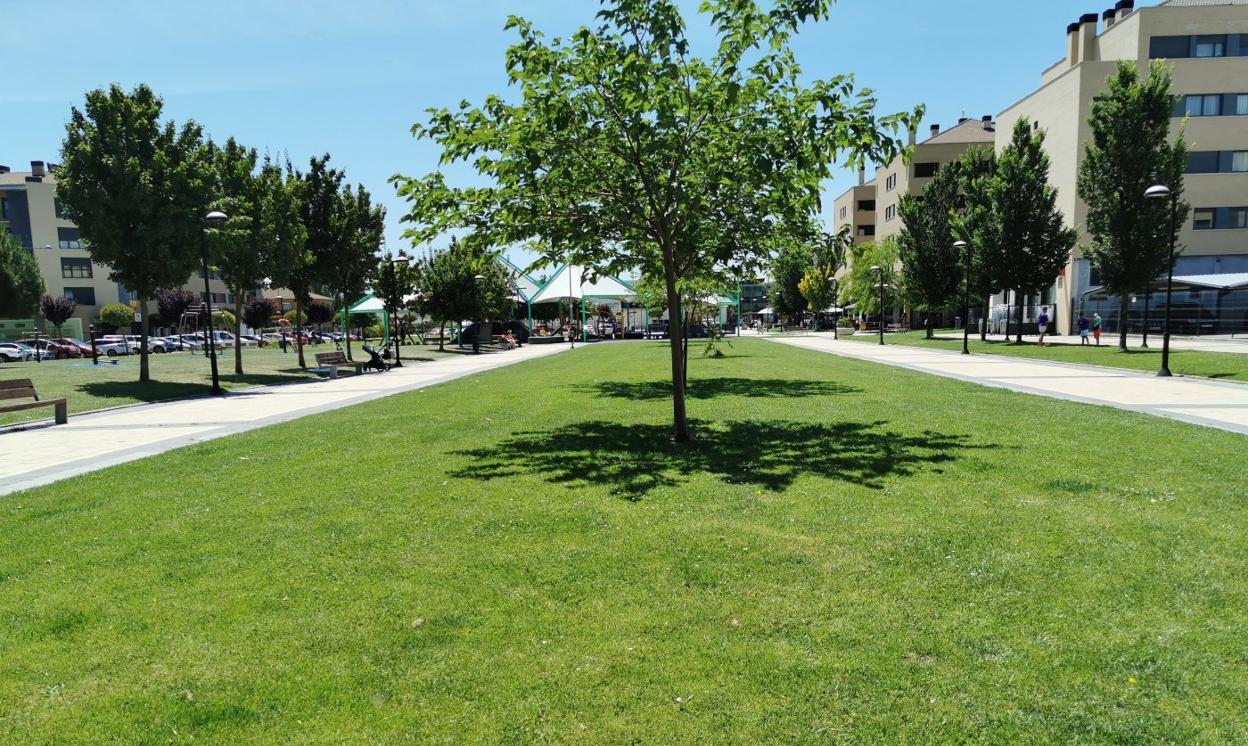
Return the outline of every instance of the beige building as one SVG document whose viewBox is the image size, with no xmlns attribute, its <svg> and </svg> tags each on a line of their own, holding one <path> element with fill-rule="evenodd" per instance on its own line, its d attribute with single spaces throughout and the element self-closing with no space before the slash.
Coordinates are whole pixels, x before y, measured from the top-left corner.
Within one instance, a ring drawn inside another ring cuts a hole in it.
<svg viewBox="0 0 1248 746">
<path fill-rule="evenodd" d="M 849 226 L 854 245 L 875 241 L 876 229 L 876 180 L 868 182 L 865 177 L 865 169 L 859 171 L 858 185 L 848 190 L 834 201 L 835 226 L 838 233 L 844 226 Z"/>
<path fill-rule="evenodd" d="M 1176 134 L 1186 119 L 1186 138 L 1192 154 L 1185 182 L 1185 197 L 1194 209 L 1183 227 L 1180 240 L 1186 248 L 1176 264 L 1175 275 L 1197 277 L 1248 272 L 1248 0 L 1170 0 L 1155 7 L 1138 9 L 1128 0 L 1101 14 L 1087 14 L 1066 28 L 1065 56 L 1042 74 L 1040 87 L 1000 113 L 996 148 L 1005 148 L 1016 120 L 1025 117 L 1046 133 L 1045 147 L 1051 158 L 1050 180 L 1058 191 L 1058 204 L 1069 224 L 1081 230 L 1081 243 L 1090 240 L 1084 231 L 1087 207 L 1076 196 L 1077 173 L 1091 132 L 1088 122 L 1094 98 L 1102 93 L 1119 60 L 1135 63 L 1144 73 L 1153 59 L 1166 59 L 1173 65 L 1174 90 L 1180 97 L 1172 127 Z M 1029 299 L 1030 304 L 1053 303 L 1059 329 L 1067 334 L 1079 312 L 1098 310 L 1115 326 L 1118 314 L 1117 303 L 1099 304 L 1094 293 L 1099 281 L 1077 248 L 1068 266 L 1042 298 Z M 1217 293 L 1187 290 L 1183 300 L 1191 309 L 1214 302 Z M 1131 315 L 1142 321 L 1143 293 L 1133 303 Z M 1153 293 L 1152 308 L 1161 309 L 1165 296 Z"/>
<path fill-rule="evenodd" d="M 34 160 L 28 172 L 16 172 L 0 165 L 0 220 L 25 248 L 29 248 L 36 259 L 48 294 L 72 297 L 78 304 L 76 317 L 62 329 L 66 336 L 84 338 L 89 324 L 95 320 L 103 306 L 119 302 L 138 307 L 135 295 L 119 284 L 109 279 L 110 267 L 94 262 L 84 248 L 76 225 L 63 217 L 56 195 L 55 165 Z M 33 319 L 0 320 L 0 340 L 27 337 L 37 324 Z M 214 276 L 209 283 L 213 304 L 233 305 L 233 297 L 221 281 Z M 186 282 L 185 288 L 197 294 L 203 293 L 203 277 L 197 273 Z"/>
</svg>

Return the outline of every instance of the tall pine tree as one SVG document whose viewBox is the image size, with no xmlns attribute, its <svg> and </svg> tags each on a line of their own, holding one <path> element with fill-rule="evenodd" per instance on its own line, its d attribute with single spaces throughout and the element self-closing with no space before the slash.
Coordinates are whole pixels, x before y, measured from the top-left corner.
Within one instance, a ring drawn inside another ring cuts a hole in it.
<svg viewBox="0 0 1248 746">
<path fill-rule="evenodd" d="M 936 314 L 954 302 L 963 283 L 962 253 L 954 247 L 953 219 L 960 206 L 959 164 L 955 162 L 943 167 L 924 189 L 922 198 L 906 194 L 900 201 L 899 210 L 904 226 L 898 238 L 898 247 L 902 263 L 901 277 L 905 294 L 914 308 L 926 314 L 926 336 L 932 339 Z"/>
</svg>

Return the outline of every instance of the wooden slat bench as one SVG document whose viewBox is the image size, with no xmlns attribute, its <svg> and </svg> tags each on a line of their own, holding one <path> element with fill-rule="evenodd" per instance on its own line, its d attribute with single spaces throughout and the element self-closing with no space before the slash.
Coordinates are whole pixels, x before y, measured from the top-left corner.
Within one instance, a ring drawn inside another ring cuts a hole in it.
<svg viewBox="0 0 1248 746">
<path fill-rule="evenodd" d="M 54 407 L 56 424 L 67 424 L 67 399 L 63 398 L 44 400 L 40 400 L 32 381 L 28 379 L 18 379 L 16 380 L 0 381 L 0 413 L 24 411 L 44 407 Z M 34 399 L 34 401 L 16 404 L 6 404 L 2 402 L 14 399 Z"/>
<path fill-rule="evenodd" d="M 337 379 L 338 368 L 354 368 L 356 373 L 361 373 L 366 363 L 348 360 L 344 352 L 338 349 L 337 351 L 325 353 L 316 353 L 315 358 L 319 369 L 327 371 L 330 379 Z"/>
</svg>

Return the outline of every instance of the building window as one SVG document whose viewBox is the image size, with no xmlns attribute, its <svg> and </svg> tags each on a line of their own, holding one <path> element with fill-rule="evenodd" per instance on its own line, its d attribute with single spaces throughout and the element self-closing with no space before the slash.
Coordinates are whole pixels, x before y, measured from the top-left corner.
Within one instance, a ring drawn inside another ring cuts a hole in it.
<svg viewBox="0 0 1248 746">
<path fill-rule="evenodd" d="M 78 228 L 58 228 L 58 244 L 61 249 L 81 249 L 82 247 Z"/>
<path fill-rule="evenodd" d="M 916 163 L 914 167 L 914 172 L 915 178 L 930 178 L 935 176 L 939 169 L 939 163 L 933 162 L 927 162 L 923 163 Z"/>
<path fill-rule="evenodd" d="M 897 174 L 892 174 L 887 177 L 886 182 L 886 191 L 892 191 L 896 188 L 897 178 Z"/>
<path fill-rule="evenodd" d="M 885 213 L 885 221 L 887 222 L 891 221 L 896 217 L 897 209 L 896 205 L 891 205 L 886 208 Z"/>
<path fill-rule="evenodd" d="M 1211 116 L 1221 116 L 1222 95 L 1212 94 L 1208 95 L 1190 95 L 1185 98 L 1185 114 L 1192 117 Z"/>
<path fill-rule="evenodd" d="M 88 279 L 93 278 L 93 274 L 92 263 L 90 259 L 70 258 L 62 258 L 61 262 L 62 278 Z"/>
<path fill-rule="evenodd" d="M 875 225 L 864 225 L 859 227 L 858 232 L 859 237 L 873 237 L 875 234 Z"/>
<path fill-rule="evenodd" d="M 1248 115 L 1248 94 L 1238 94 L 1236 97 L 1236 115 Z"/>
<path fill-rule="evenodd" d="M 55 217 L 59 219 L 64 219 L 65 217 L 63 210 L 63 205 L 60 199 L 54 199 L 54 209 Z"/>
<path fill-rule="evenodd" d="M 8 211 L 8 200 L 0 196 L 0 220 L 6 220 L 9 218 Z"/>
<path fill-rule="evenodd" d="M 874 212 L 876 208 L 875 200 L 859 200 L 857 208 L 859 211 L 870 212 Z"/>
<path fill-rule="evenodd" d="M 1217 173 L 1219 170 L 1219 151 L 1196 151 L 1188 154 L 1188 162 L 1186 172 L 1190 174 L 1198 174 Z"/>
<path fill-rule="evenodd" d="M 96 304 L 94 288 L 88 287 L 64 287 L 64 296 L 74 301 L 80 305 L 88 306 L 92 306 Z"/>
<path fill-rule="evenodd" d="M 1194 52 L 1194 57 L 1201 58 L 1224 57 L 1226 53 L 1227 35 L 1220 35 L 1216 36 L 1197 36 Z"/>
<path fill-rule="evenodd" d="M 1234 229 L 1248 229 L 1248 207 L 1242 207 L 1240 208 L 1231 208 L 1229 212 L 1229 228 Z"/>
<path fill-rule="evenodd" d="M 847 206 L 842 206 L 842 207 L 840 211 L 840 216 L 843 220 L 847 217 L 847 213 L 848 209 Z"/>
<path fill-rule="evenodd" d="M 1159 36 L 1150 38 L 1150 57 L 1154 59 L 1163 58 L 1171 59 L 1186 58 L 1191 55 L 1191 38 L 1187 36 Z"/>
<path fill-rule="evenodd" d="M 1238 173 L 1248 172 L 1248 151 L 1238 151 L 1231 154 L 1231 172 Z"/>
<path fill-rule="evenodd" d="M 1193 226 L 1195 230 L 1209 230 L 1213 229 L 1215 225 L 1216 211 L 1212 208 L 1198 208 L 1193 211 L 1194 219 L 1194 224 Z"/>
</svg>

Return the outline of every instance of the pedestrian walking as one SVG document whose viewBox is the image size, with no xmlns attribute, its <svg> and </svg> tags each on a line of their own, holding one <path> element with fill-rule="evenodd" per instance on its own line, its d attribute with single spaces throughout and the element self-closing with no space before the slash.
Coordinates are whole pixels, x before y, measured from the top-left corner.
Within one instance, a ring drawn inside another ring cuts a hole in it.
<svg viewBox="0 0 1248 746">
<path fill-rule="evenodd" d="M 1085 314 L 1081 313 L 1078 322 L 1078 329 L 1081 340 L 1081 346 L 1085 346 L 1090 344 L 1089 340 L 1090 332 L 1090 323 Z"/>
<path fill-rule="evenodd" d="M 1103 319 L 1099 313 L 1099 312 L 1093 314 L 1092 323 L 1092 332 L 1097 346 L 1100 346 L 1103 323 Z"/>
<path fill-rule="evenodd" d="M 1038 346 L 1043 347 L 1045 346 L 1045 339 L 1049 322 L 1048 307 L 1043 307 L 1041 313 L 1037 319 L 1039 335 Z"/>
</svg>

